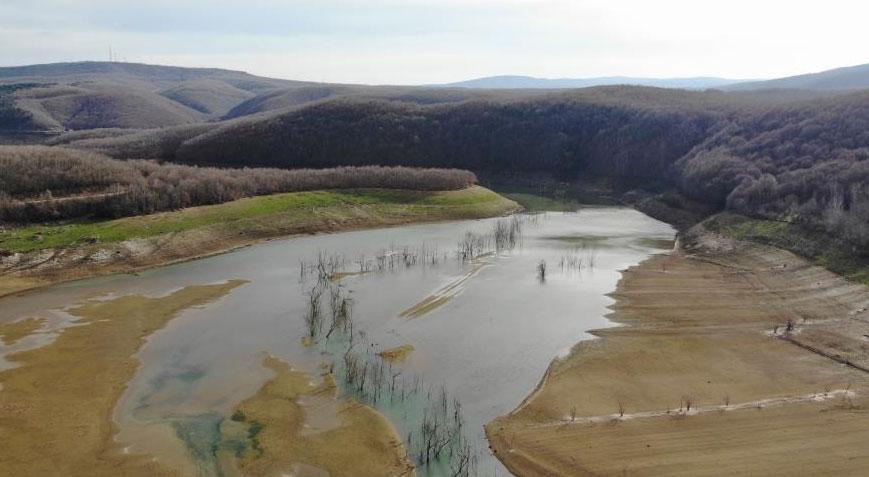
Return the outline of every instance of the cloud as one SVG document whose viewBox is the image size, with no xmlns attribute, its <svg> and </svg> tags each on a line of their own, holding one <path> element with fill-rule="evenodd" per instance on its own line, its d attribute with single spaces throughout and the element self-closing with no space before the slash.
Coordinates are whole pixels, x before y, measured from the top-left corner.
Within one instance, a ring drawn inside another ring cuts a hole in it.
<svg viewBox="0 0 869 477">
<path fill-rule="evenodd" d="M 683 0 L 632 1 L 622 0 L 359 0 L 237 0 L 128 2 L 99 0 L 4 0 L 0 6 L 0 65 L 66 60 L 105 59 L 109 45 L 131 60 L 231 67 L 292 78 L 350 82 L 401 83 L 427 83 L 494 74 L 529 74 L 542 76 L 650 75 L 657 76 L 713 75 L 741 77 L 769 77 L 866 62 L 863 21 L 869 9 L 858 2 L 830 0 L 822 4 L 799 0 L 786 3 L 745 0 L 708 3 Z"/>
</svg>

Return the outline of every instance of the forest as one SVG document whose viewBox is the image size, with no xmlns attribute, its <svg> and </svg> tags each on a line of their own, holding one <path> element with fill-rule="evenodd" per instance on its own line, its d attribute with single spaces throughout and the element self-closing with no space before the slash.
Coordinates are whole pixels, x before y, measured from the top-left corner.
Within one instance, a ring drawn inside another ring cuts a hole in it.
<svg viewBox="0 0 869 477">
<path fill-rule="evenodd" d="M 0 220 L 11 222 L 34 222 L 88 217 L 99 218 L 114 218 L 225 202 L 241 198 L 276 193 L 328 189 L 380 188 L 418 190 L 456 190 L 468 187 L 476 183 L 476 176 L 471 172 L 453 169 L 432 169 L 372 166 L 290 170 L 261 168 L 226 169 L 168 164 L 145 160 L 121 161 L 91 152 L 44 146 L 0 146 Z"/>
<path fill-rule="evenodd" d="M 793 222 L 843 238 L 866 254 L 869 239 L 869 91 L 828 94 L 779 90 L 745 92 L 695 91 L 625 86 L 609 86 L 543 93 L 531 96 L 505 94 L 434 104 L 361 96 L 338 97 L 228 120 L 148 129 L 102 129 L 68 132 L 49 141 L 52 145 L 93 151 L 121 159 L 153 159 L 196 166 L 229 168 L 262 167 L 285 169 L 373 165 L 470 169 L 484 178 L 546 174 L 565 182 L 601 177 L 618 190 L 674 191 L 718 210 L 729 210 L 753 217 Z M 186 202 L 172 198 L 172 205 Z"/>
<path fill-rule="evenodd" d="M 865 253 L 869 238 L 869 92 L 860 92 L 831 96 L 796 98 L 789 92 L 725 93 L 717 91 L 697 92 L 635 87 L 600 87 L 515 100 L 486 101 L 474 100 L 451 104 L 424 105 L 353 98 L 321 102 L 300 109 L 203 126 L 185 126 L 125 134 L 107 133 L 101 137 L 61 137 L 57 142 L 100 151 L 119 157 L 156 157 L 175 162 L 207 166 L 236 167 L 320 168 L 344 165 L 374 165 L 464 168 L 486 177 L 545 172 L 567 182 L 589 177 L 605 178 L 622 190 L 641 188 L 654 191 L 670 189 L 720 210 L 729 210 L 749 216 L 797 223 L 844 238 Z"/>
</svg>

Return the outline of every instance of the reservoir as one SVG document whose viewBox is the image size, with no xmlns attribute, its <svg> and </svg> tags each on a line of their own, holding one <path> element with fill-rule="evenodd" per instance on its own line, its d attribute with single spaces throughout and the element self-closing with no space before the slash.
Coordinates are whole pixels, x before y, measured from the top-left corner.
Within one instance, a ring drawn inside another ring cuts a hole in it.
<svg viewBox="0 0 869 477">
<path fill-rule="evenodd" d="M 66 310 L 86 301 L 103 300 L 134 294 L 161 298 L 186 287 L 241 280 L 245 283 L 213 303 L 188 309 L 150 336 L 137 355 L 140 365 L 115 408 L 116 440 L 131 454 L 149 454 L 191 475 L 233 475 L 210 450 L 222 444 L 218 429 L 239 402 L 255 394 L 274 373 L 262 365 L 265 356 L 274 356 L 315 380 L 331 371 L 341 396 L 357 399 L 380 411 L 392 423 L 421 475 L 452 475 L 457 455 L 468 459 L 473 475 L 510 475 L 489 451 L 482 425 L 516 408 L 534 390 L 552 360 L 567 353 L 578 341 L 594 338 L 587 331 L 611 326 L 606 317 L 621 271 L 653 255 L 672 249 L 675 230 L 628 207 L 587 207 L 574 212 L 519 215 L 515 217 L 415 225 L 276 240 L 221 255 L 143 272 L 67 283 L 0 300 L 0 324 L 24 318 L 44 318 L 45 330 L 10 345 L 0 342 L 0 370 L 16 365 L 4 356 L 45 345 L 76 321 Z M 428 465 L 420 466 L 425 421 L 449 430 L 449 441 Z M 307 407 L 306 423 L 313 431 L 335 424 L 327 406 Z M 342 322 L 335 324 L 336 306 L 343 309 Z M 378 353 L 390 350 L 397 352 L 387 360 Z"/>
</svg>

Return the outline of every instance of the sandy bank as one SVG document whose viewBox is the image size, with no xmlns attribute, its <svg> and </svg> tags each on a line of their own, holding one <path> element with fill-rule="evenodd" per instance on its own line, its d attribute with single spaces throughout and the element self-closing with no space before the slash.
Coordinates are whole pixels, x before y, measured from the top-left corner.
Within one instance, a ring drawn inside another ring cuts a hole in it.
<svg viewBox="0 0 869 477">
<path fill-rule="evenodd" d="M 667 256 L 656 256 L 625 272 L 616 292 L 611 319 L 625 326 L 596 331 L 600 339 L 579 343 L 567 357 L 554 362 L 538 388 L 517 410 L 490 423 L 486 430 L 497 456 L 518 475 L 605 475 L 629 473 L 644 475 L 688 475 L 859 474 L 869 463 L 869 413 L 861 411 L 869 402 L 869 374 L 792 343 L 806 343 L 859 364 L 867 361 L 869 351 L 863 334 L 869 334 L 868 290 L 783 251 L 699 233 L 689 248 Z M 787 320 L 794 322 L 795 330 L 784 336 Z"/>
</svg>

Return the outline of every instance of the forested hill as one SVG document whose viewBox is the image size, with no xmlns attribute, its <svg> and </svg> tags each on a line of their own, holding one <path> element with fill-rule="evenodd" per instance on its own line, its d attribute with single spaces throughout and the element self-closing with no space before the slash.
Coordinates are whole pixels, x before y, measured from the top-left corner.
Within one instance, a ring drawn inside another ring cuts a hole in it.
<svg viewBox="0 0 869 477">
<path fill-rule="evenodd" d="M 826 97 L 795 96 L 785 92 L 751 93 L 696 92 L 636 87 L 602 87 L 518 100 L 474 101 L 429 106 L 367 99 L 344 99 L 322 102 L 276 114 L 261 115 L 208 126 L 182 127 L 133 133 L 113 132 L 73 135 L 57 142 L 108 153 L 118 157 L 154 157 L 190 164 L 226 166 L 319 167 L 372 164 L 467 168 L 483 174 L 546 172 L 567 180 L 590 176 L 607 176 L 621 188 L 678 188 L 683 194 L 718 208 L 726 208 L 751 216 L 798 221 L 833 232 L 864 247 L 869 241 L 869 91 Z"/>
<path fill-rule="evenodd" d="M 519 92 L 472 91 L 465 89 L 348 85 L 285 80 L 261 77 L 238 71 L 209 68 L 191 68 L 116 62 L 79 62 L 10 67 L 0 67 L 0 142 L 7 134 L 23 132 L 54 133 L 106 128 L 141 129 L 187 125 L 297 107 L 319 101 L 350 96 L 379 98 L 393 101 L 426 104 L 461 101 L 474 98 L 496 98 L 508 95 L 512 97 L 534 95 L 533 91 Z"/>
<path fill-rule="evenodd" d="M 72 128 L 47 143 L 103 152 L 117 158 L 157 158 L 173 162 L 230 167 L 265 166 L 285 168 L 375 164 L 467 168 L 484 175 L 544 172 L 565 180 L 604 175 L 617 188 L 673 189 L 718 209 L 728 209 L 752 216 L 799 222 L 830 232 L 866 249 L 869 234 L 869 91 L 821 87 L 826 85 L 859 85 L 869 74 L 855 67 L 792 80 L 813 83 L 811 89 L 760 89 L 753 91 L 693 91 L 644 87 L 608 86 L 570 90 L 477 90 L 347 86 L 281 82 L 220 70 L 188 70 L 136 65 L 86 64 L 61 67 L 62 76 L 50 67 L 12 71 L 0 90 L 0 119 L 22 131 L 35 127 Z"/>
</svg>

